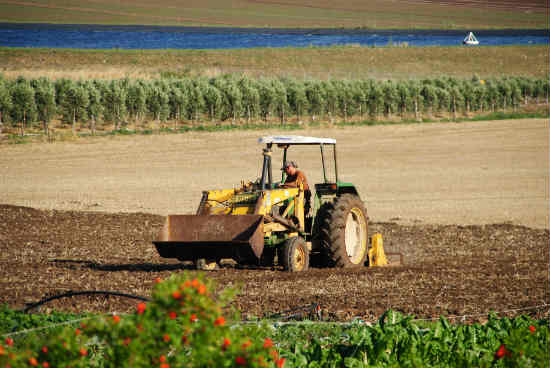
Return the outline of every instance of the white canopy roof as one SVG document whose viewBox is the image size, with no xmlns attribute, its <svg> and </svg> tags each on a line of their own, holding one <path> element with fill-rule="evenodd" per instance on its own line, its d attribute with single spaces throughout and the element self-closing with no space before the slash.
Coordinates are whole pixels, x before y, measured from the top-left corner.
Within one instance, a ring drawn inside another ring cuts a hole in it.
<svg viewBox="0 0 550 368">
<path fill-rule="evenodd" d="M 278 144 L 301 145 L 326 144 L 336 145 L 336 140 L 331 138 L 319 138 L 315 137 L 295 136 L 268 136 L 257 139 L 260 144 Z"/>
</svg>

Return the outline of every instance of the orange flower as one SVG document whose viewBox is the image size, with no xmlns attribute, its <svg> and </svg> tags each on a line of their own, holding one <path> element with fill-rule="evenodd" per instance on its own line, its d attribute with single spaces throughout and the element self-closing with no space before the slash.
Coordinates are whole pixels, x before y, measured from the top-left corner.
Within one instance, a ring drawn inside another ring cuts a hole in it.
<svg viewBox="0 0 550 368">
<path fill-rule="evenodd" d="M 239 365 L 243 366 L 247 364 L 246 359 L 244 357 L 238 356 L 235 358 L 235 362 L 238 366 Z"/>
<path fill-rule="evenodd" d="M 38 360 L 37 362 L 36 358 L 32 357 L 30 358 L 29 359 L 29 364 L 32 366 L 38 366 Z"/>
<path fill-rule="evenodd" d="M 115 324 L 119 323 L 121 318 L 119 318 L 121 317 L 117 315 L 113 315 L 113 321 Z"/>
<path fill-rule="evenodd" d="M 191 286 L 193 284 L 188 280 L 186 280 L 183 284 L 184 288 L 187 288 Z"/>
<path fill-rule="evenodd" d="M 170 368 L 170 365 L 166 363 L 162 363 L 160 366 L 160 368 Z"/>
<path fill-rule="evenodd" d="M 270 352 L 270 354 L 273 358 L 274 360 L 278 360 L 278 352 L 274 349 L 273 348 Z"/>
<path fill-rule="evenodd" d="M 181 298 L 181 293 L 178 291 L 174 291 L 172 294 L 173 299 L 178 300 Z"/>
<path fill-rule="evenodd" d="M 284 358 L 285 357 L 281 358 L 277 360 L 276 361 L 277 368 L 282 368 L 284 365 L 286 359 Z"/>
<path fill-rule="evenodd" d="M 197 290 L 199 294 L 205 294 L 206 292 L 206 286 L 204 284 L 200 284 Z"/>
<path fill-rule="evenodd" d="M 166 357 L 163 355 L 161 355 L 159 359 L 160 363 L 165 363 L 166 361 Z"/>
<path fill-rule="evenodd" d="M 225 324 L 225 320 L 223 316 L 218 317 L 214 322 L 214 325 L 217 326 L 224 326 Z"/>
<path fill-rule="evenodd" d="M 85 348 L 81 348 L 79 351 L 79 354 L 83 357 L 88 355 L 88 353 L 86 349 Z"/>
<path fill-rule="evenodd" d="M 169 335 L 167 334 L 166 333 L 163 337 L 163 341 L 165 342 L 169 342 L 171 339 Z"/>
<path fill-rule="evenodd" d="M 529 329 L 532 334 L 534 334 L 536 330 L 535 326 L 531 325 L 530 324 Z"/>
<path fill-rule="evenodd" d="M 3 346 L 1 344 L 0 346 L 0 356 L 5 355 L 6 353 Z"/>
<path fill-rule="evenodd" d="M 123 342 L 124 345 L 127 346 L 131 343 L 131 339 L 130 337 L 126 337 Z"/>
<path fill-rule="evenodd" d="M 177 313 L 173 311 L 170 311 L 169 314 L 169 318 L 173 320 L 177 318 Z"/>
<path fill-rule="evenodd" d="M 192 287 L 197 288 L 199 285 L 200 284 L 198 280 L 197 279 L 193 279 L 191 282 L 191 286 L 194 286 Z"/>
<path fill-rule="evenodd" d="M 242 344 L 242 348 L 245 349 L 249 347 L 249 345 L 250 347 L 252 343 L 250 339 L 248 340 L 244 343 Z"/>
<path fill-rule="evenodd" d="M 50 366 L 48 362 L 43 362 L 42 367 L 45 368 L 49 368 Z"/>
<path fill-rule="evenodd" d="M 231 343 L 229 339 L 228 338 L 224 338 L 222 346 L 222 349 L 224 352 Z"/>
<path fill-rule="evenodd" d="M 76 328 L 75 331 L 75 335 L 77 336 L 81 333 L 80 329 Z"/>
<path fill-rule="evenodd" d="M 163 280 L 159 277 L 155 278 L 154 282 L 157 284 L 161 283 L 162 281 Z"/>
<path fill-rule="evenodd" d="M 273 346 L 273 342 L 270 338 L 266 338 L 264 341 L 263 347 L 267 349 L 272 348 Z"/>
<path fill-rule="evenodd" d="M 146 304 L 144 303 L 139 303 L 137 306 L 137 314 L 141 315 L 142 314 L 145 312 L 146 308 Z"/>
</svg>

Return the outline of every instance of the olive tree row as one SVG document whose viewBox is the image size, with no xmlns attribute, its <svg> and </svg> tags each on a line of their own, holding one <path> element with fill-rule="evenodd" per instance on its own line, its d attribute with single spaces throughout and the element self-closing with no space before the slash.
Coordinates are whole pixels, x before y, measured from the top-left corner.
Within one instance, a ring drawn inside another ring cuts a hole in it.
<svg viewBox="0 0 550 368">
<path fill-rule="evenodd" d="M 250 78 L 238 75 L 225 75 L 213 78 L 198 77 L 194 78 L 147 80 L 134 79 L 73 81 L 68 79 L 50 80 L 46 78 L 27 80 L 21 77 L 14 80 L 7 80 L 0 77 L 0 132 L 5 122 L 10 122 L 19 127 L 22 135 L 28 125 L 39 123 L 43 127 L 45 134 L 49 134 L 49 123 L 55 117 L 72 127 L 74 133 L 78 123 L 85 124 L 95 133 L 97 124 L 105 122 L 113 125 L 116 131 L 129 124 L 137 125 L 145 121 L 154 121 L 160 123 L 171 121 L 176 129 L 181 121 L 231 121 L 232 125 L 240 121 L 267 121 L 277 119 L 282 125 L 291 117 L 301 120 L 308 117 L 311 121 L 340 118 L 345 121 L 354 115 L 362 118 L 366 115 L 375 120 L 383 116 L 398 115 L 404 118 L 407 114 L 417 119 L 438 112 L 450 113 L 456 118 L 459 113 L 494 111 L 501 109 L 516 108 L 522 104 L 548 102 L 550 85 L 548 80 L 517 77 L 483 80 L 476 78 L 465 80 L 446 78 L 401 81 L 357 80 L 301 80 L 290 78 Z"/>
</svg>

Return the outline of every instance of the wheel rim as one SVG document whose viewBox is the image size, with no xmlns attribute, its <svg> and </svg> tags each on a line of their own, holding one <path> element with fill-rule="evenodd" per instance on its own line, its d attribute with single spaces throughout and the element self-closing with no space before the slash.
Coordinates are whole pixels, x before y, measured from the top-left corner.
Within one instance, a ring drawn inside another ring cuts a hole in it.
<svg viewBox="0 0 550 368">
<path fill-rule="evenodd" d="M 358 208 L 352 208 L 347 217 L 346 222 L 345 232 L 346 252 L 352 264 L 357 264 L 362 260 L 366 250 L 366 222 L 362 211 Z"/>
<path fill-rule="evenodd" d="M 303 270 L 305 266 L 305 261 L 306 257 L 304 248 L 301 246 L 297 246 L 293 255 L 293 263 L 296 270 L 299 271 Z"/>
</svg>

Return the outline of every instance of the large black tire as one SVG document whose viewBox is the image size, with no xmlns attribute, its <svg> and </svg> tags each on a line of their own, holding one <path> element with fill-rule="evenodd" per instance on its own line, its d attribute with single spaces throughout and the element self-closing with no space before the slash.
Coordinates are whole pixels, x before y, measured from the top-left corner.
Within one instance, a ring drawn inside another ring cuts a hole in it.
<svg viewBox="0 0 550 368">
<path fill-rule="evenodd" d="M 345 194 L 334 199 L 334 203 L 328 203 L 324 209 L 325 212 L 320 219 L 318 236 L 323 250 L 325 251 L 329 265 L 344 268 L 359 267 L 363 266 L 368 255 L 368 219 L 366 210 L 362 201 L 357 195 Z"/>
<path fill-rule="evenodd" d="M 298 236 L 287 239 L 282 248 L 281 257 L 280 261 L 283 265 L 284 269 L 290 272 L 297 272 L 306 271 L 309 267 L 309 252 L 305 240 L 301 237 Z"/>
</svg>

